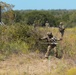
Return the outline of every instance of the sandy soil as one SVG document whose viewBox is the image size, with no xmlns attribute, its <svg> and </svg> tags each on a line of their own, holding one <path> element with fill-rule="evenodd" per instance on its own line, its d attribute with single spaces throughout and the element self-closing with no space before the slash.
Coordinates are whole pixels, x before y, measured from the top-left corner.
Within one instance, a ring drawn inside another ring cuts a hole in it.
<svg viewBox="0 0 76 75">
<path fill-rule="evenodd" d="M 49 72 L 51 74 L 49 75 L 53 74 L 54 75 L 55 71 L 56 73 L 58 69 L 58 71 L 62 71 L 72 68 L 70 67 L 75 67 L 76 65 L 74 61 L 70 59 L 66 59 L 66 60 L 63 59 L 59 59 L 52 56 L 48 57 L 50 58 L 48 59 L 41 58 L 44 56 L 39 54 L 33 53 L 29 53 L 31 54 L 26 54 L 12 55 L 8 58 L 3 61 L 0 61 L 0 75 L 48 75 Z"/>
</svg>

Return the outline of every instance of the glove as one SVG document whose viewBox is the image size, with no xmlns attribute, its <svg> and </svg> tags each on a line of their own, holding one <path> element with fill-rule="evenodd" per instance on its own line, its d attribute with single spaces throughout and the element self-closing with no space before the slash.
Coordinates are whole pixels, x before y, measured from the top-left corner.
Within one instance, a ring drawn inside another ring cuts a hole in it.
<svg viewBox="0 0 76 75">
<path fill-rule="evenodd" d="M 60 40 L 63 40 L 61 37 Z"/>
</svg>

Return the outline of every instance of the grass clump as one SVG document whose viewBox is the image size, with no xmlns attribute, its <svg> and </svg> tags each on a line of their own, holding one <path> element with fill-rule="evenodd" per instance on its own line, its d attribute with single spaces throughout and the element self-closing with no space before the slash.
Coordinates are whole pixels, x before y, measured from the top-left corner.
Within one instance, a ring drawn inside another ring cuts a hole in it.
<svg viewBox="0 0 76 75">
<path fill-rule="evenodd" d="M 71 69 L 67 71 L 67 75 L 76 75 L 76 68 L 71 68 Z"/>
</svg>

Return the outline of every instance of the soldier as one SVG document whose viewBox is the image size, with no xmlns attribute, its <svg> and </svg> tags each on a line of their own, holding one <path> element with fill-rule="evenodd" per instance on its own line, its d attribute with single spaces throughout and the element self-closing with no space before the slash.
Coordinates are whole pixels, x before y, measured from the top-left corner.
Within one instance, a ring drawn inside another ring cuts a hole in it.
<svg viewBox="0 0 76 75">
<path fill-rule="evenodd" d="M 61 32 L 61 37 L 63 37 L 65 29 L 64 24 L 63 26 L 63 22 L 60 22 L 59 29 L 60 34 Z"/>
<path fill-rule="evenodd" d="M 47 20 L 45 24 L 46 27 L 50 27 L 49 22 Z"/>
<path fill-rule="evenodd" d="M 48 31 L 47 36 L 45 36 L 39 39 L 42 40 L 47 40 L 48 44 L 47 51 L 45 55 L 45 59 L 46 57 L 47 59 L 50 53 L 50 50 L 53 49 L 54 51 L 54 56 L 57 57 L 57 49 L 56 51 L 57 41 L 59 41 L 63 39 L 59 39 L 55 38 L 51 32 L 49 32 Z"/>
<path fill-rule="evenodd" d="M 35 29 L 38 25 L 36 19 L 33 24 L 33 25 Z"/>
</svg>

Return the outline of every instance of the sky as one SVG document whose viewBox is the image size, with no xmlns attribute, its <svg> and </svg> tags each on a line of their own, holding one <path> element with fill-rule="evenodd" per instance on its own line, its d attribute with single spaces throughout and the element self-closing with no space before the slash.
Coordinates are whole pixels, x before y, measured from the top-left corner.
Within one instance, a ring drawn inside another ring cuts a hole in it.
<svg viewBox="0 0 76 75">
<path fill-rule="evenodd" d="M 6 2 L 6 3 L 15 5 L 16 6 L 12 9 L 17 10 L 30 10 L 28 9 L 36 10 L 34 9 L 39 10 L 43 10 L 41 9 L 45 10 L 58 9 L 76 9 L 76 0 L 0 0 L 1 1 Z"/>
</svg>

